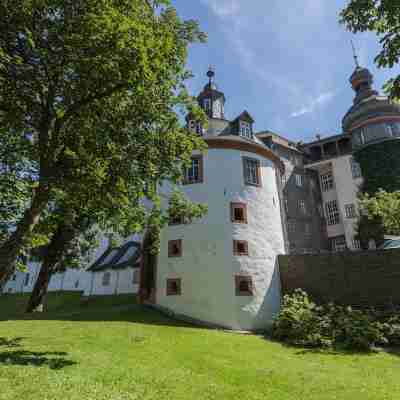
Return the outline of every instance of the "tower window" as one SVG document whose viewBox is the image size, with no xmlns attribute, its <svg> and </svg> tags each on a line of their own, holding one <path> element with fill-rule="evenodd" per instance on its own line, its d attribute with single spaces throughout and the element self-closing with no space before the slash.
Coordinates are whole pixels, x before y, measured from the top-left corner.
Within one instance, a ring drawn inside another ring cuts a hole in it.
<svg viewBox="0 0 400 400">
<path fill-rule="evenodd" d="M 249 122 L 244 121 L 240 121 L 239 131 L 240 135 L 240 136 L 245 137 L 250 139 L 252 138 L 251 125 Z"/>
<path fill-rule="evenodd" d="M 352 175 L 354 179 L 359 178 L 363 175 L 362 174 L 360 166 L 358 162 L 357 162 L 352 158 L 350 159 L 351 165 L 351 167 Z"/>
<path fill-rule="evenodd" d="M 244 177 L 245 183 L 246 185 L 261 186 L 261 179 L 260 162 L 259 160 L 245 157 L 243 159 Z"/>
<path fill-rule="evenodd" d="M 327 224 L 330 225 L 334 225 L 339 224 L 340 220 L 340 216 L 338 207 L 336 199 L 332 201 L 328 202 L 325 205 L 326 214 L 327 220 Z"/>
<path fill-rule="evenodd" d="M 190 167 L 184 169 L 184 179 L 183 183 L 186 184 L 202 183 L 203 181 L 203 160 L 202 156 L 193 156 L 191 160 L 191 164 Z"/>
<path fill-rule="evenodd" d="M 170 240 L 168 243 L 168 257 L 172 258 L 175 257 L 182 257 L 182 240 Z"/>
<path fill-rule="evenodd" d="M 109 286 L 110 284 L 111 276 L 110 272 L 106 272 L 103 274 L 102 281 L 102 286 Z"/>
<path fill-rule="evenodd" d="M 240 223 L 247 224 L 247 205 L 243 203 L 231 203 L 231 221 L 235 223 Z"/>
<path fill-rule="evenodd" d="M 236 275 L 235 278 L 235 292 L 236 296 L 252 296 L 253 294 L 253 286 L 252 277 L 247 275 Z"/>
<path fill-rule="evenodd" d="M 167 297 L 168 296 L 174 296 L 181 295 L 181 279 L 167 279 L 166 284 Z"/>
<path fill-rule="evenodd" d="M 248 243 L 247 241 L 239 240 L 234 240 L 233 243 L 233 249 L 234 255 L 241 256 L 247 256 L 249 255 L 248 248 Z"/>
<path fill-rule="evenodd" d="M 206 97 L 203 101 L 204 110 L 207 112 L 211 111 L 211 99 L 207 98 Z"/>
</svg>

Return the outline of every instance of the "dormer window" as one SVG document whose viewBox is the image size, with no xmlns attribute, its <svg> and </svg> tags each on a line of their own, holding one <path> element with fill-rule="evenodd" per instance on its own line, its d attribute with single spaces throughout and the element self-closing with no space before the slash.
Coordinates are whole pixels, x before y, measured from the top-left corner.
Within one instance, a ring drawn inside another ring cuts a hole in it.
<svg viewBox="0 0 400 400">
<path fill-rule="evenodd" d="M 239 131 L 240 135 L 240 136 L 245 137 L 250 139 L 252 138 L 251 125 L 249 122 L 245 121 L 240 121 Z"/>
</svg>

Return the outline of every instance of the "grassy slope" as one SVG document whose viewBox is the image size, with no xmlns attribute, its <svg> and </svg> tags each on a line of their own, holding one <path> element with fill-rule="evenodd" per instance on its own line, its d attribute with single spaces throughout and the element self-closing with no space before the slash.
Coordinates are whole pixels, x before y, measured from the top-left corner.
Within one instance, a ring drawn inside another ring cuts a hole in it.
<svg viewBox="0 0 400 400">
<path fill-rule="evenodd" d="M 69 306 L 49 313 L 44 320 L 12 319 L 0 323 L 0 400 L 23 399 L 77 399 L 81 400 L 170 399 L 243 399 L 306 400 L 323 399 L 380 400 L 400 398 L 400 360 L 398 356 L 386 354 L 363 355 L 315 353 L 300 349 L 288 348 L 255 336 L 247 336 L 202 329 L 197 329 L 175 323 L 153 311 L 146 310 L 138 306 L 110 308 L 109 303 L 122 304 L 127 302 L 127 297 L 103 300 L 99 298 L 81 310 L 70 300 Z M 3 314 L 5 300 L 0 298 L 0 314 Z"/>
</svg>

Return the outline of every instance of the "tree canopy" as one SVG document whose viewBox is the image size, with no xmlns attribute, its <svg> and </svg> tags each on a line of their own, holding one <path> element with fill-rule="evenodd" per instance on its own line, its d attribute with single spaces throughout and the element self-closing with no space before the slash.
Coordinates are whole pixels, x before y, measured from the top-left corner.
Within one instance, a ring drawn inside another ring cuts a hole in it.
<svg viewBox="0 0 400 400">
<path fill-rule="evenodd" d="M 20 131 L 30 141 L 28 160 L 37 165 L 32 194 L 22 216 L 16 223 L 16 229 L 0 247 L 0 285 L 12 273 L 17 258 L 23 248 L 27 246 L 41 215 L 55 196 L 67 198 L 72 210 L 90 204 L 89 209 L 118 222 L 117 230 L 134 231 L 143 226 L 145 213 L 142 203 L 144 196 L 154 201 L 157 197 L 156 183 L 165 180 L 177 181 L 182 173 L 182 163 L 188 162 L 193 149 L 204 149 L 203 140 L 182 128 L 176 110 L 180 107 L 202 115 L 184 91 L 184 84 L 189 75 L 185 67 L 188 44 L 195 41 L 203 41 L 205 37 L 194 21 L 182 21 L 168 1 L 123 0 L 5 0 L 0 3 L 0 13 L 3 17 L 0 26 L 0 132 L 11 136 Z M 22 158 L 23 152 L 15 151 L 16 156 Z"/>
</svg>

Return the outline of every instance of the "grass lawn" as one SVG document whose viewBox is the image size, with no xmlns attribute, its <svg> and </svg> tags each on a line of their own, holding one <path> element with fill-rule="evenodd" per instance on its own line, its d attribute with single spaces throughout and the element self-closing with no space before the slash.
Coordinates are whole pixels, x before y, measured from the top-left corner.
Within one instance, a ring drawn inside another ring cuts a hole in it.
<svg viewBox="0 0 400 400">
<path fill-rule="evenodd" d="M 233 334 L 220 331 L 193 328 L 173 321 L 155 312 L 134 304 L 126 306 L 132 300 L 126 296 L 96 299 L 83 307 L 79 305 L 79 297 L 71 294 L 52 295 L 49 302 L 49 313 L 33 319 L 26 318 L 17 311 L 26 300 L 21 296 L 9 295 L 0 297 L 0 400 L 36 399 L 40 400 L 88 399 L 132 400 L 202 399 L 323 400 L 333 399 L 370 400 L 400 399 L 400 356 L 395 354 L 352 354 L 325 352 L 320 353 L 297 348 L 289 348 L 257 336 Z"/>
</svg>

